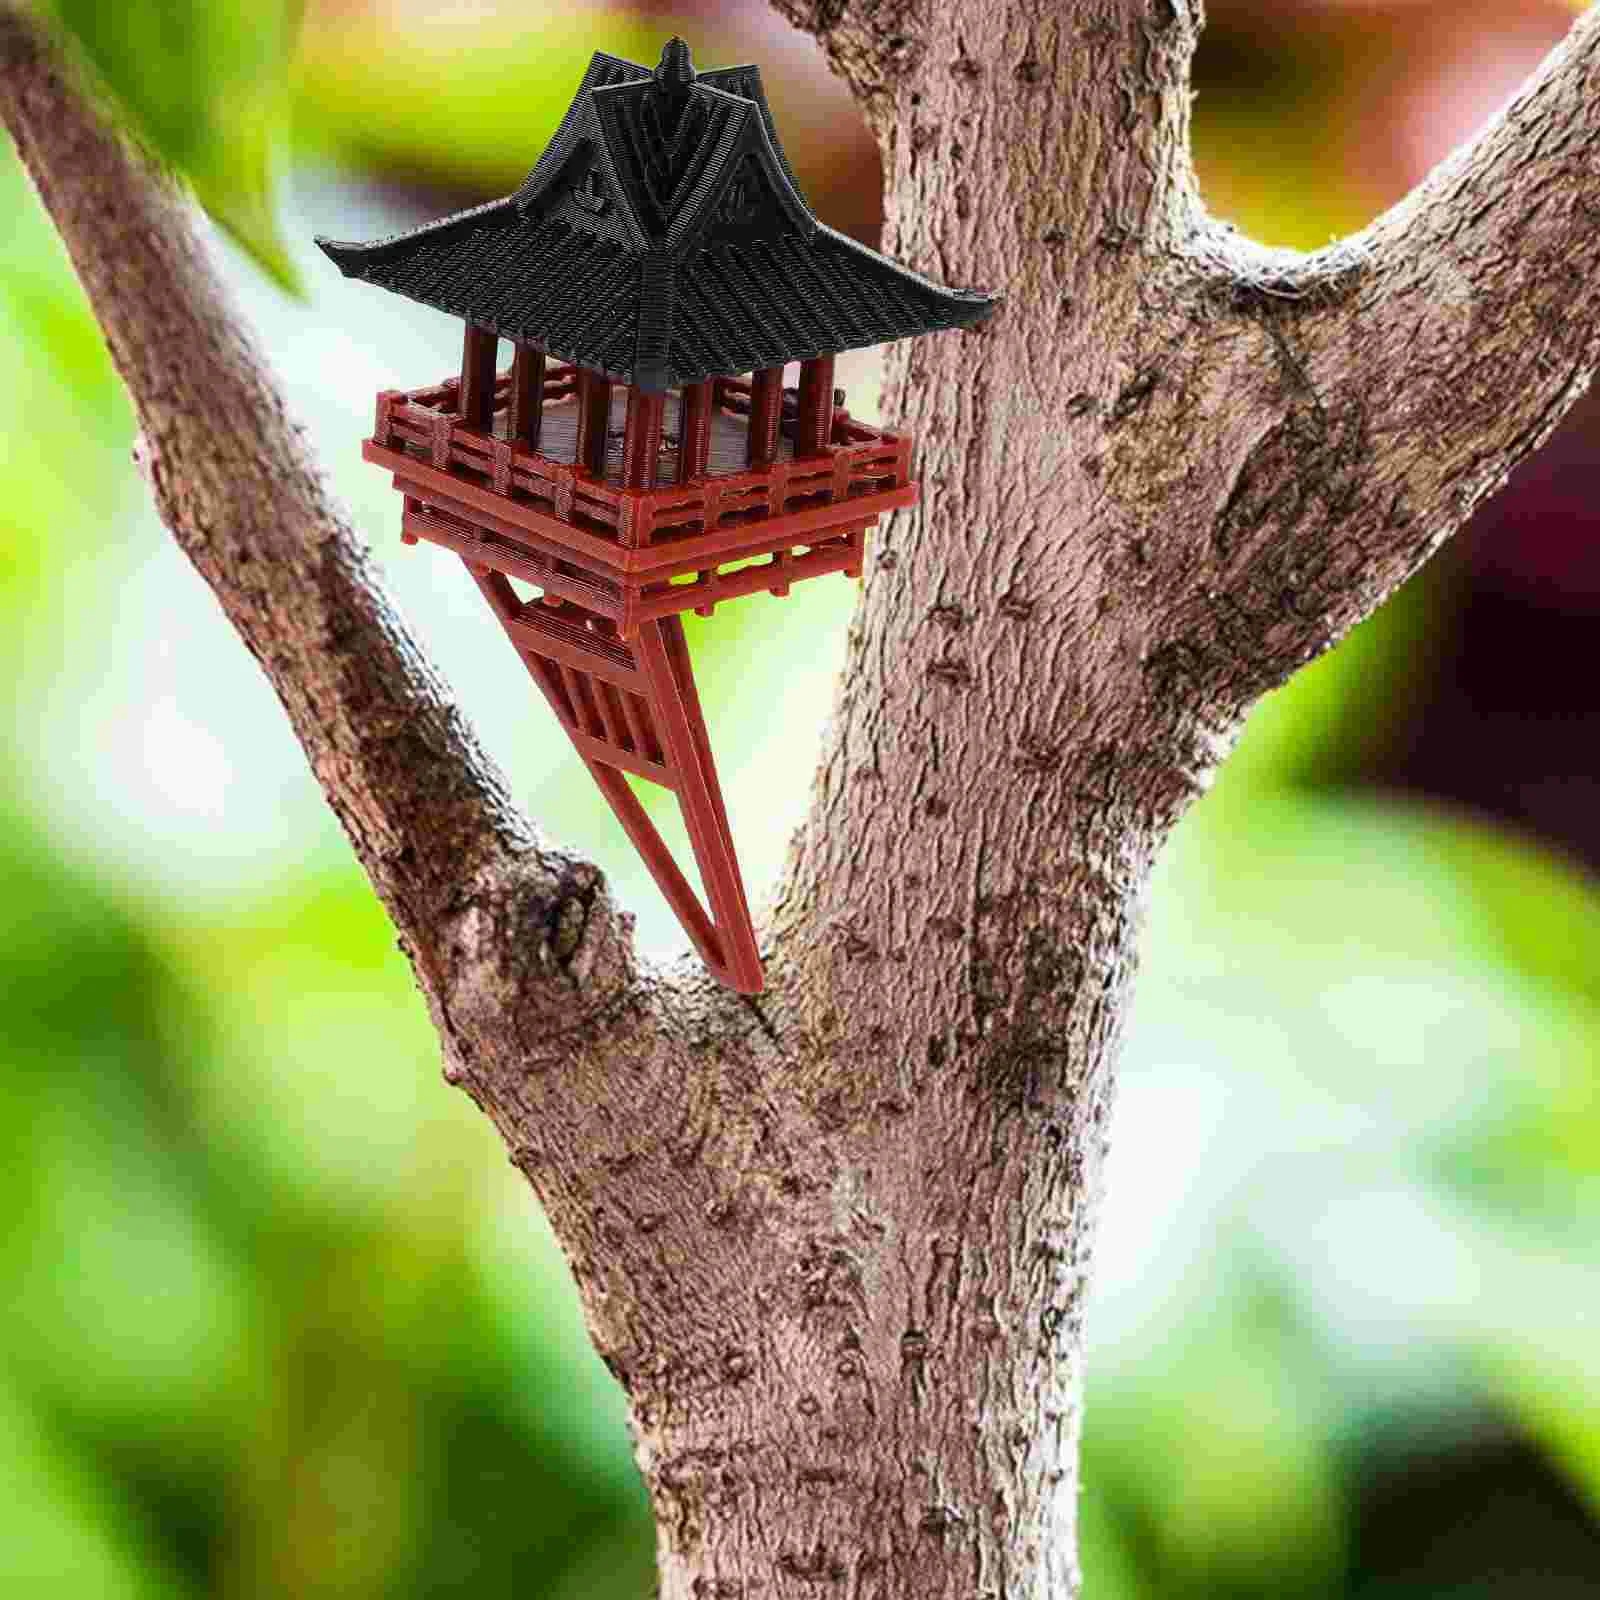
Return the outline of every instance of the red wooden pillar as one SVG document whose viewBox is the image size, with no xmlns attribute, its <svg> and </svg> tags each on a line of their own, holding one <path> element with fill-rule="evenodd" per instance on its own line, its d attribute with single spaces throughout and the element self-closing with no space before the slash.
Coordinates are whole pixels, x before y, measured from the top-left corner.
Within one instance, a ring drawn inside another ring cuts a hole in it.
<svg viewBox="0 0 1600 1600">
<path fill-rule="evenodd" d="M 464 426 L 488 433 L 492 423 L 494 408 L 498 337 L 494 334 L 469 323 L 465 325 L 459 397 L 459 415 Z"/>
<path fill-rule="evenodd" d="M 782 367 L 771 367 L 753 372 L 752 380 L 747 456 L 750 467 L 759 468 L 769 465 L 776 457 L 782 406 Z"/>
<path fill-rule="evenodd" d="M 598 374 L 579 368 L 577 382 L 578 417 L 577 422 L 576 463 L 598 478 L 605 475 L 612 383 Z"/>
<path fill-rule="evenodd" d="M 711 379 L 684 386 L 681 392 L 679 420 L 679 457 L 678 482 L 684 482 L 705 476 L 709 467 L 711 431 L 713 409 L 713 385 Z"/>
<path fill-rule="evenodd" d="M 645 392 L 636 387 L 629 387 L 622 469 L 623 485 L 629 488 L 647 489 L 655 487 L 660 445 L 665 395 L 660 392 Z"/>
<path fill-rule="evenodd" d="M 834 355 L 826 354 L 801 363 L 798 397 L 795 453 L 797 458 L 816 456 L 830 443 L 834 403 Z"/>
<path fill-rule="evenodd" d="M 512 443 L 533 450 L 538 448 L 541 434 L 546 358 L 544 352 L 518 343 L 514 348 L 509 401 L 508 437 Z"/>
</svg>

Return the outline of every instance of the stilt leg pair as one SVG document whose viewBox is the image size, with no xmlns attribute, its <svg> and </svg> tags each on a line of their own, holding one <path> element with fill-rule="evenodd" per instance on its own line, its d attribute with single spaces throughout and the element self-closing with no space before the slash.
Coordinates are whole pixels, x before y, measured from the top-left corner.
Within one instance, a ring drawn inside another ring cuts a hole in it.
<svg viewBox="0 0 1600 1600">
<path fill-rule="evenodd" d="M 468 569 L 708 968 L 719 980 L 744 993 L 759 993 L 763 986 L 760 958 L 679 616 L 643 623 L 634 637 L 623 641 L 609 622 L 570 602 L 555 606 L 521 603 L 505 575 L 468 561 Z M 710 909 L 702 903 L 627 782 L 628 772 L 676 792 Z"/>
</svg>

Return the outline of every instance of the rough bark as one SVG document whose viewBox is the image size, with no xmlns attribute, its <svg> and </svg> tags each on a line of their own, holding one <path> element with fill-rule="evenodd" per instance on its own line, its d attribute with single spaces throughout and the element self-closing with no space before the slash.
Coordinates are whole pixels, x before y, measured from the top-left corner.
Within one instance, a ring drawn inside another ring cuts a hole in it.
<svg viewBox="0 0 1600 1600">
<path fill-rule="evenodd" d="M 268 672 L 407 947 L 440 1031 L 447 1070 L 495 1120 L 568 1251 L 597 1345 L 629 1393 L 640 1462 L 659 1518 L 663 1595 L 941 1597 L 1073 1594 L 1083 1296 L 1112 1074 L 1146 873 L 1170 826 L 1206 783 L 1248 704 L 1380 602 L 1550 428 L 1587 381 L 1600 337 L 1598 19 L 1590 13 L 1509 113 L 1408 202 L 1349 244 L 1303 259 L 1251 248 L 1205 217 L 1188 165 L 1188 65 L 1200 21 L 1189 0 L 1085 0 L 1075 6 L 832 0 L 783 8 L 818 38 L 861 97 L 885 151 L 891 251 L 950 281 L 1005 290 L 1006 306 L 987 331 L 922 341 L 891 356 L 889 408 L 920 435 L 924 502 L 877 535 L 814 799 L 765 926 L 769 994 L 745 1003 L 694 975 L 641 970 L 598 871 L 532 839 L 381 599 L 167 190 L 98 125 L 24 23 L 0 24 L 0 107 L 69 246 L 139 410 L 161 510 Z"/>
</svg>

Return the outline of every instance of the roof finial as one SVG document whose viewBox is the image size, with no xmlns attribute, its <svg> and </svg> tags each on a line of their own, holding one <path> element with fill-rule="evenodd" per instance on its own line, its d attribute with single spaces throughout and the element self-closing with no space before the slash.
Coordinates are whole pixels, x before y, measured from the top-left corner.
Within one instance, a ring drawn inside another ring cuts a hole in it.
<svg viewBox="0 0 1600 1600">
<path fill-rule="evenodd" d="M 659 62 L 654 72 L 655 81 L 662 88 L 675 96 L 684 94 L 695 81 L 697 76 L 688 44 L 680 37 L 674 35 L 663 48 Z"/>
</svg>

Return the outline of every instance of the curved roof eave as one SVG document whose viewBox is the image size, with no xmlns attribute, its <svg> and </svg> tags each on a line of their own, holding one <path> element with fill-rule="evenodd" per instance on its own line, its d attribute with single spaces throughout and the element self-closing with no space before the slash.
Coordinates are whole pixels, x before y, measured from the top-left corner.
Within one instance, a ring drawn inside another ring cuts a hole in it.
<svg viewBox="0 0 1600 1600">
<path fill-rule="evenodd" d="M 478 222 L 511 209 L 513 197 L 507 196 L 468 209 L 441 217 L 407 230 L 375 240 L 362 242 L 340 241 L 321 235 L 314 236 L 314 241 L 346 277 L 356 275 L 361 262 L 381 260 L 398 247 L 446 235 L 461 225 Z"/>
<path fill-rule="evenodd" d="M 1002 304 L 1004 297 L 973 290 L 954 289 L 930 279 L 826 224 L 818 223 L 818 233 L 833 243 L 922 293 L 931 295 L 955 311 L 970 312 L 970 320 L 964 320 L 958 325 L 969 326 L 990 314 Z"/>
</svg>

